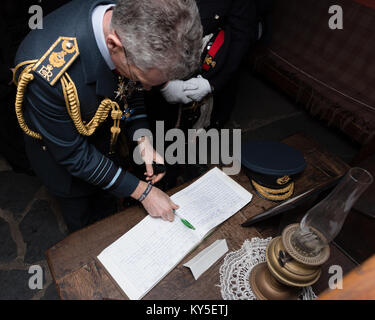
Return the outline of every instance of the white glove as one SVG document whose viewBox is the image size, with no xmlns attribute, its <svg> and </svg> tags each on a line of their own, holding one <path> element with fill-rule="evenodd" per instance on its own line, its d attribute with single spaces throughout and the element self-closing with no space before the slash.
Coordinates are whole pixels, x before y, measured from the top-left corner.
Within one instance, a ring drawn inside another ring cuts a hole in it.
<svg viewBox="0 0 375 320">
<path fill-rule="evenodd" d="M 187 97 L 194 101 L 201 101 L 204 97 L 210 93 L 211 93 L 211 86 L 208 80 L 207 80 L 201 76 L 197 76 L 199 77 L 189 79 L 189 80 L 184 82 L 184 92 L 186 96 Z"/>
<path fill-rule="evenodd" d="M 192 100 L 192 99 L 186 96 L 185 89 L 196 89 L 199 87 L 192 85 L 188 85 L 186 86 L 184 81 L 178 80 L 172 80 L 174 81 L 169 81 L 167 85 L 164 88 L 160 90 L 166 101 L 172 104 L 180 103 L 187 104 L 193 101 Z"/>
</svg>

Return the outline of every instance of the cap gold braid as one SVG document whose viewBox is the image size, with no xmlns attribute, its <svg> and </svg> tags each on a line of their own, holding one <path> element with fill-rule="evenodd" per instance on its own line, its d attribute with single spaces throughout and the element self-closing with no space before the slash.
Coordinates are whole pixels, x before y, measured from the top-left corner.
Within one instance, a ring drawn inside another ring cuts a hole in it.
<svg viewBox="0 0 375 320">
<path fill-rule="evenodd" d="M 114 124 L 111 129 L 111 136 L 110 149 L 113 153 L 113 148 L 116 143 L 118 136 L 121 131 L 120 126 L 120 121 L 122 114 L 119 105 L 115 102 L 107 98 L 102 101 L 97 110 L 94 116 L 88 124 L 83 123 L 80 110 L 80 104 L 75 84 L 66 71 L 60 79 L 66 104 L 67 111 L 79 133 L 85 136 L 90 136 L 95 132 L 99 125 L 106 120 L 110 111 L 112 110 L 111 116 L 114 121 Z M 15 108 L 17 119 L 22 130 L 28 135 L 37 139 L 43 139 L 40 134 L 29 129 L 24 119 L 22 111 L 22 104 L 27 85 L 34 79 L 34 75 L 31 72 L 31 70 L 37 60 L 31 60 L 23 62 L 16 66 L 13 72 L 13 81 L 17 86 L 17 90 Z M 20 67 L 25 65 L 27 65 L 20 75 L 18 82 L 16 80 L 16 73 Z"/>
<path fill-rule="evenodd" d="M 271 189 L 260 185 L 253 180 L 251 180 L 252 183 L 257 192 L 261 195 L 267 199 L 276 201 L 280 201 L 288 199 L 293 194 L 294 190 L 294 182 L 282 189 Z M 282 194 L 274 194 L 276 193 L 284 193 Z"/>
</svg>

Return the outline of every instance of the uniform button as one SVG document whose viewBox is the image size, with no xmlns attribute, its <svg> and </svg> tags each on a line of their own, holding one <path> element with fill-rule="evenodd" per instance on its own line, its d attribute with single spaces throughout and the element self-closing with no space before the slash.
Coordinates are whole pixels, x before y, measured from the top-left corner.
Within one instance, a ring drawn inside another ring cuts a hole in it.
<svg viewBox="0 0 375 320">
<path fill-rule="evenodd" d="M 73 48 L 73 44 L 71 42 L 67 42 L 66 45 L 67 49 L 72 49 Z"/>
<path fill-rule="evenodd" d="M 43 151 L 47 151 L 47 147 L 43 145 L 42 148 Z"/>
<path fill-rule="evenodd" d="M 214 20 L 218 20 L 220 17 L 217 13 L 214 18 L 216 19 Z"/>
</svg>

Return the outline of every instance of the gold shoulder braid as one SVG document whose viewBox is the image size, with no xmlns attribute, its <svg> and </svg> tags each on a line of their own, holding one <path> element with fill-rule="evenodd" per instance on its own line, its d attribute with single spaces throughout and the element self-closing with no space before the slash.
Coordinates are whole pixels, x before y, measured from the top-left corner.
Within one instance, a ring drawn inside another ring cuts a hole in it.
<svg viewBox="0 0 375 320">
<path fill-rule="evenodd" d="M 20 126 L 23 131 L 28 135 L 36 139 L 42 139 L 41 135 L 31 130 L 27 125 L 24 119 L 22 111 L 22 105 L 23 99 L 28 83 L 34 79 L 34 75 L 31 72 L 31 68 L 33 65 L 33 60 L 30 65 L 27 66 L 21 73 L 17 83 L 15 79 L 15 75 L 18 69 L 30 61 L 27 61 L 16 66 L 13 75 L 13 82 L 17 85 L 17 89 L 15 103 L 15 110 L 17 119 Z"/>
<path fill-rule="evenodd" d="M 79 133 L 85 136 L 91 136 L 96 130 L 107 118 L 112 109 L 111 116 L 114 121 L 111 131 L 110 153 L 112 153 L 120 132 L 120 120 L 122 116 L 122 111 L 117 103 L 107 98 L 102 101 L 97 110 L 94 116 L 88 124 L 83 123 L 80 110 L 80 104 L 75 84 L 66 71 L 79 54 L 78 46 L 75 38 L 69 37 L 59 37 L 57 41 L 53 44 L 40 60 L 33 60 L 25 61 L 17 65 L 13 72 L 13 81 L 17 87 L 15 108 L 17 119 L 22 130 L 28 135 L 37 139 L 43 139 L 40 134 L 29 129 L 24 119 L 22 111 L 22 106 L 23 100 L 27 86 L 34 78 L 32 71 L 39 73 L 45 81 L 46 80 L 52 87 L 59 79 L 61 83 L 65 100 L 67 111 Z M 16 77 L 18 69 L 26 65 L 26 67 L 21 73 L 17 82 Z M 54 51 L 59 47 L 61 43 L 61 51 Z"/>
</svg>

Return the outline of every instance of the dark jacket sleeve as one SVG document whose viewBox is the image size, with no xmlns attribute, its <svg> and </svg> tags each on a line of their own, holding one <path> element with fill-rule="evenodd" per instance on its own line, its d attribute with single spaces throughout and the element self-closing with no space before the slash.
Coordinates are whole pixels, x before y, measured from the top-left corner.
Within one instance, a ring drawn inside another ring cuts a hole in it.
<svg viewBox="0 0 375 320">
<path fill-rule="evenodd" d="M 253 0 L 233 0 L 223 29 L 229 33 L 230 33 L 230 43 L 228 47 L 228 52 L 225 54 L 223 66 L 218 73 L 213 73 L 211 77 L 208 80 L 215 90 L 221 90 L 225 85 L 232 78 L 239 67 L 241 62 L 248 50 L 251 43 L 255 41 L 256 9 L 255 4 Z"/>
<path fill-rule="evenodd" d="M 65 104 L 60 83 L 54 89 L 46 82 L 36 77 L 29 85 L 25 99 L 24 108 L 25 115 L 29 121 L 29 126 L 41 134 L 43 138 L 43 143 L 55 161 L 67 170 L 70 174 L 98 187 L 107 190 L 116 196 L 121 197 L 129 196 L 135 189 L 139 182 L 138 178 L 127 172 L 117 165 L 107 157 L 98 151 L 93 145 L 89 143 L 87 138 L 79 134 L 66 110 Z"/>
</svg>

